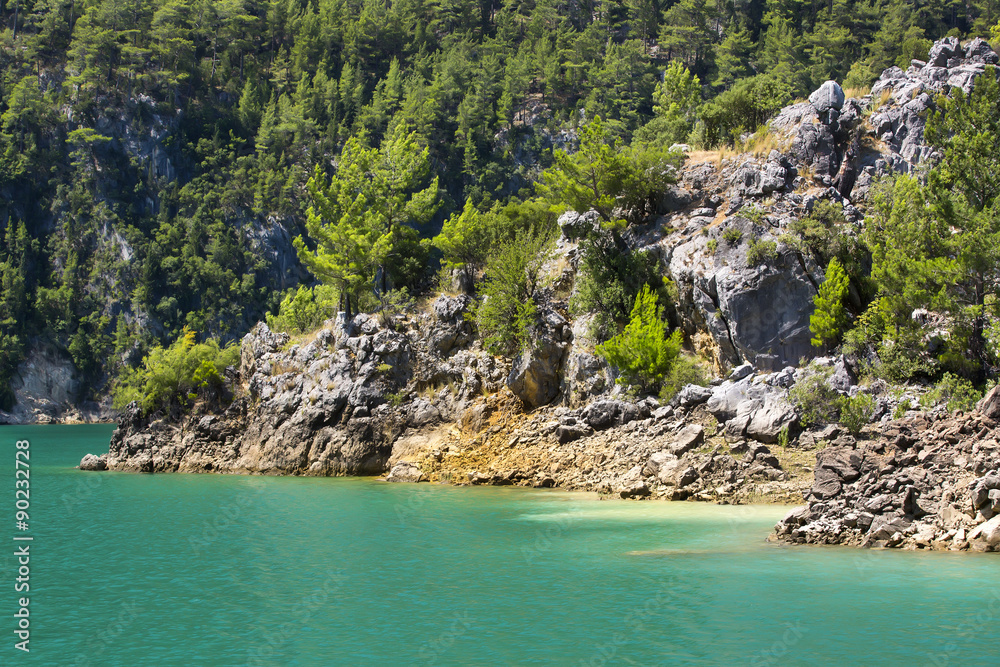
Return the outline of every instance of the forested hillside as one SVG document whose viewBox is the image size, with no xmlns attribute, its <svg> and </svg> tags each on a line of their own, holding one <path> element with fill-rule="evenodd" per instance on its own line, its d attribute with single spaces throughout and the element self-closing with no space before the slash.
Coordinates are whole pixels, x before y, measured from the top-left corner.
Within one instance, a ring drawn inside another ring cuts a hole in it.
<svg viewBox="0 0 1000 667">
<path fill-rule="evenodd" d="M 299 281 L 314 282 L 293 249 L 292 239 L 301 235 L 300 253 L 310 255 L 317 224 L 307 225 L 307 207 L 327 201 L 337 214 L 335 186 L 351 177 L 349 164 L 361 174 L 386 173 L 388 186 L 369 190 L 382 204 L 398 194 L 401 209 L 367 211 L 389 226 L 390 241 L 369 246 L 368 272 L 333 265 L 358 263 L 353 256 L 309 264 L 315 274 L 327 272 L 358 298 L 357 280 L 378 281 L 383 306 L 391 287 L 419 290 L 436 271 L 442 256 L 456 269 L 484 261 L 479 254 L 462 261 L 447 246 L 462 218 L 453 214 L 505 216 L 507 234 L 534 228 L 546 214 L 545 205 L 532 204 L 533 184 L 553 160 L 553 148 L 577 149 L 580 121 L 603 118 L 598 144 L 616 137 L 634 150 L 635 163 L 678 141 L 705 147 L 734 142 L 784 105 L 831 78 L 864 89 L 888 66 L 926 57 L 931 41 L 946 34 L 1000 38 L 1000 7 L 991 0 L 915 4 L 899 0 L 856 2 L 636 0 L 620 3 L 321 0 L 264 3 L 250 0 L 10 0 L 1 11 L 0 152 L 0 404 L 10 404 L 10 380 L 30 348 L 45 345 L 67 352 L 78 372 L 82 398 L 139 361 L 151 349 L 179 338 L 185 328 L 204 339 L 234 340 L 279 303 Z M 434 245 L 427 242 L 449 220 L 453 233 Z M 624 319 L 640 279 L 624 299 Z M 624 266 L 618 275 L 635 274 L 641 267 Z"/>
</svg>

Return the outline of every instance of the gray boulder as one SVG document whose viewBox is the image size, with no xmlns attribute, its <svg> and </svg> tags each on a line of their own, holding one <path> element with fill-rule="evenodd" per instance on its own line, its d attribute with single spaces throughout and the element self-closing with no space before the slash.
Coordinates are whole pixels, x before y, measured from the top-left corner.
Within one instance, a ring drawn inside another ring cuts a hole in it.
<svg viewBox="0 0 1000 667">
<path fill-rule="evenodd" d="M 676 399 L 679 404 L 684 407 L 689 407 L 702 404 L 708 400 L 712 395 L 712 388 L 690 384 L 684 386 L 677 394 Z"/>
<path fill-rule="evenodd" d="M 1000 514 L 978 526 L 970 532 L 967 538 L 971 548 L 982 551 L 1000 549 Z"/>
<path fill-rule="evenodd" d="M 704 431 L 703 427 L 697 424 L 690 424 L 682 429 L 674 438 L 668 447 L 669 452 L 674 456 L 679 457 L 694 449 L 704 442 Z"/>
<path fill-rule="evenodd" d="M 977 410 L 984 416 L 994 421 L 1000 421 L 1000 385 L 992 388 L 977 405 Z"/>
<path fill-rule="evenodd" d="M 410 483 L 415 483 L 427 481 L 421 470 L 415 464 L 407 462 L 402 462 L 393 466 L 385 481 L 389 482 Z"/>
<path fill-rule="evenodd" d="M 765 399 L 762 407 L 756 410 L 751 417 L 746 429 L 746 436 L 765 443 L 778 443 L 782 431 L 787 431 L 790 437 L 797 435 L 800 421 L 798 415 L 789 402 L 782 397 L 775 395 L 768 395 Z"/>
<path fill-rule="evenodd" d="M 100 471 L 107 470 L 107 454 L 99 456 L 88 454 L 84 456 L 79 465 L 79 470 L 96 471 Z"/>
<path fill-rule="evenodd" d="M 532 408 L 548 404 L 558 395 L 561 389 L 563 365 L 566 356 L 567 344 L 560 339 L 563 326 L 556 331 L 551 330 L 545 320 L 544 311 L 533 333 L 532 339 L 514 362 L 506 382 L 511 391 Z"/>
<path fill-rule="evenodd" d="M 986 41 L 977 37 L 970 41 L 965 49 L 965 58 L 976 63 L 991 64 L 997 64 L 999 60 L 998 56 Z"/>
<path fill-rule="evenodd" d="M 961 48 L 957 37 L 947 37 L 934 43 L 931 48 L 928 54 L 928 65 L 935 67 L 948 67 L 949 61 L 958 57 L 964 57 L 964 52 Z"/>
<path fill-rule="evenodd" d="M 832 109 L 838 111 L 842 110 L 845 100 L 845 94 L 841 86 L 834 81 L 828 80 L 809 96 L 809 101 L 819 113 L 826 113 Z"/>
</svg>

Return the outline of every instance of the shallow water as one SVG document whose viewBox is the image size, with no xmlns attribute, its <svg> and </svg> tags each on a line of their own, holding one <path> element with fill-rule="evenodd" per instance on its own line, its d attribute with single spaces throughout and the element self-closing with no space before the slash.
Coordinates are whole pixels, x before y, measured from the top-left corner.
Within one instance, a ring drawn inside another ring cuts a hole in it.
<svg viewBox="0 0 1000 667">
<path fill-rule="evenodd" d="M 110 426 L 0 427 L 0 480 L 13 489 L 15 440 L 31 441 L 31 654 L 14 650 L 14 548 L 4 549 L 0 604 L 8 613 L 0 664 L 83 665 L 573 664 L 672 665 L 712 664 L 791 665 L 844 664 L 997 665 L 1000 661 L 1000 558 L 996 555 L 871 551 L 772 545 L 764 539 L 787 508 L 596 500 L 596 496 L 547 490 L 386 484 L 367 479 L 336 479 L 86 473 L 73 469 L 84 453 L 106 451 Z M 8 545 L 15 544 L 12 492 L 5 507 Z"/>
</svg>

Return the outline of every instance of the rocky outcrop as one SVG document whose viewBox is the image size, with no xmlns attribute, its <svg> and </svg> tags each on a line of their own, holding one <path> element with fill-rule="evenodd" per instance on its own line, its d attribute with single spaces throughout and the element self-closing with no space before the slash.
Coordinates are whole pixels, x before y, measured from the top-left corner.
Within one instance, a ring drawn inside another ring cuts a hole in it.
<svg viewBox="0 0 1000 667">
<path fill-rule="evenodd" d="M 488 397 L 482 405 L 490 419 L 462 419 L 462 427 L 445 440 L 410 455 L 410 461 L 432 480 L 456 483 L 534 486 L 586 490 L 616 497 L 731 502 L 790 501 L 810 485 L 809 475 L 797 462 L 802 454 L 792 449 L 771 451 L 766 445 L 730 438 L 719 431 L 702 405 L 687 408 L 657 407 L 654 401 L 601 400 L 581 410 L 549 406 L 521 416 L 507 410 L 514 396 L 501 394 Z"/>
<path fill-rule="evenodd" d="M 440 330 L 443 317 L 456 327 L 452 340 L 460 340 L 463 334 L 452 297 L 441 297 L 429 313 L 384 327 L 374 316 L 360 315 L 349 321 L 340 316 L 307 340 L 296 342 L 260 323 L 242 340 L 242 358 L 233 389 L 236 398 L 223 410 L 201 405 L 180 418 L 144 418 L 137 405 L 128 406 L 113 436 L 105 463 L 109 469 L 151 472 L 218 472 L 321 475 L 373 475 L 383 473 L 396 441 L 405 438 L 408 432 L 446 420 L 454 421 L 471 400 L 482 393 L 499 391 L 508 372 L 492 356 L 468 349 L 448 349 L 447 359 L 442 357 L 442 346 L 424 332 Z"/>
<path fill-rule="evenodd" d="M 840 434 L 833 444 L 817 452 L 813 486 L 805 495 L 808 504 L 791 511 L 776 527 L 776 537 L 796 543 L 842 544 L 871 547 L 1000 550 L 1000 535 L 996 518 L 1000 513 L 1000 425 L 981 408 L 975 414 L 912 413 L 901 419 L 865 431 L 858 439 Z"/>
<path fill-rule="evenodd" d="M 778 232 L 737 215 L 668 250 L 668 271 L 678 288 L 679 310 L 686 315 L 684 329 L 692 335 L 699 330 L 707 330 L 716 342 L 723 367 L 749 361 L 762 370 L 778 370 L 814 355 L 809 328 L 817 282 L 822 280 L 820 268 L 809 258 L 778 244 Z M 760 263 L 752 263 L 747 259 L 751 243 L 774 243 L 775 255 Z"/>
<path fill-rule="evenodd" d="M 564 362 L 572 335 L 568 321 L 557 310 L 545 305 L 539 312 L 535 326 L 531 330 L 530 339 L 514 362 L 507 380 L 507 387 L 528 406 L 537 407 L 551 403 L 560 392 L 563 375 Z"/>
</svg>

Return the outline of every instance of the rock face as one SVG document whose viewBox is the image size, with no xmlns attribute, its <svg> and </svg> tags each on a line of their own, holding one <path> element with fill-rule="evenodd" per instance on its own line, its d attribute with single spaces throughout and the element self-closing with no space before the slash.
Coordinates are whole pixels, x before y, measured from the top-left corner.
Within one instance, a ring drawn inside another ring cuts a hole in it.
<svg viewBox="0 0 1000 667">
<path fill-rule="evenodd" d="M 887 95 L 887 102 L 872 114 L 870 121 L 875 137 L 890 147 L 889 164 L 898 171 L 910 171 L 915 165 L 931 156 L 932 150 L 922 142 L 926 113 L 933 105 L 935 96 L 957 87 L 968 93 L 977 77 L 985 73 L 987 65 L 998 63 L 998 57 L 984 40 L 974 40 L 963 50 L 956 38 L 946 38 L 935 43 L 930 50 L 928 62 L 914 61 L 906 71 L 894 66 L 885 70 L 872 87 L 871 95 L 875 100 Z"/>
<path fill-rule="evenodd" d="M 77 401 L 80 384 L 73 363 L 63 352 L 49 345 L 38 345 L 30 349 L 24 361 L 19 365 L 11 387 L 14 393 L 15 403 L 10 413 L 0 412 L 0 423 L 18 424 L 63 422 L 70 423 L 110 421 L 118 413 L 112 409 L 108 400 L 102 403 Z"/>
<path fill-rule="evenodd" d="M 971 415 L 914 414 L 863 433 L 861 440 L 843 436 L 817 454 L 814 485 L 805 495 L 808 504 L 790 513 L 775 528 L 778 537 L 792 542 L 853 545 L 875 547 L 999 550 L 1000 546 L 1000 471 L 1000 424 L 980 411 Z"/>
<path fill-rule="evenodd" d="M 719 229 L 707 236 L 698 236 L 672 249 L 668 271 L 679 288 L 680 307 L 690 318 L 686 328 L 692 334 L 703 327 L 710 332 L 718 346 L 721 358 L 729 365 L 748 360 L 761 370 L 778 370 L 816 354 L 810 342 L 809 317 L 813 313 L 816 278 L 813 274 L 821 272 L 813 262 L 782 246 L 776 246 L 777 256 L 763 265 L 751 265 L 747 259 L 749 239 L 760 233 L 749 220 L 738 217 L 731 219 L 727 228 L 737 230 L 741 239 L 733 244 L 726 240 L 725 230 Z M 770 233 L 763 233 L 764 241 L 774 239 Z M 709 243 L 714 240 L 715 253 L 709 251 Z"/>
<path fill-rule="evenodd" d="M 125 412 L 113 436 L 105 463 L 109 469 L 151 472 L 219 472 L 326 475 L 373 475 L 383 473 L 396 441 L 409 432 L 447 418 L 455 420 L 469 402 L 484 391 L 499 391 L 507 371 L 490 356 L 467 349 L 449 349 L 445 358 L 429 331 L 440 331 L 443 319 L 456 328 L 452 341 L 462 341 L 462 323 L 456 319 L 464 304 L 440 304 L 422 320 L 383 327 L 374 316 L 360 315 L 348 322 L 342 318 L 328 322 L 308 343 L 290 346 L 288 335 L 272 332 L 260 322 L 243 340 L 241 364 L 233 390 L 236 399 L 222 411 L 200 408 L 179 419 L 146 419 L 134 403 Z M 410 396 L 411 400 L 393 402 L 392 397 L 407 391 L 427 397 Z"/>
<path fill-rule="evenodd" d="M 538 407 L 549 403 L 559 394 L 565 357 L 571 335 L 568 323 L 557 311 L 544 307 L 539 314 L 538 321 L 532 332 L 531 340 L 525 349 L 513 363 L 506 385 L 529 407 Z"/>
</svg>

